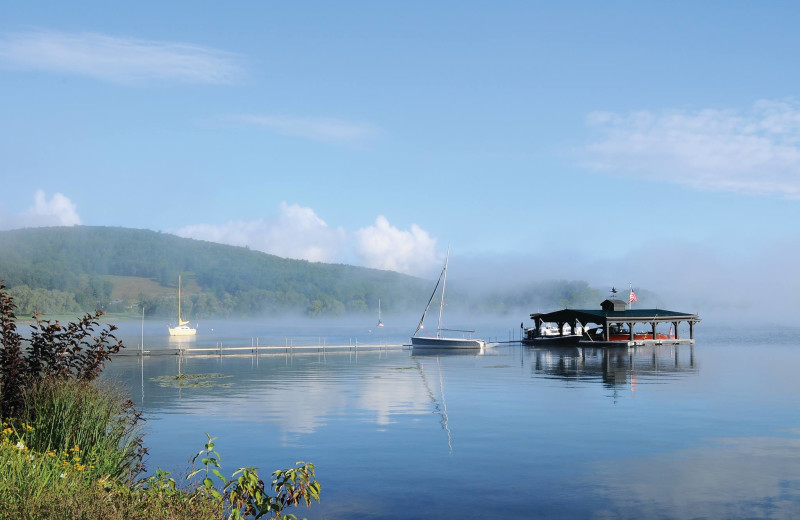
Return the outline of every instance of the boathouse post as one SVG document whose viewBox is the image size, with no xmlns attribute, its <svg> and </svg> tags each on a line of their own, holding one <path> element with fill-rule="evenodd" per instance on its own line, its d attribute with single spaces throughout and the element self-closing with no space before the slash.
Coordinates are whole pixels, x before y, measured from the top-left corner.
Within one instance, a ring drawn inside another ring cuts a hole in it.
<svg viewBox="0 0 800 520">
<path fill-rule="evenodd" d="M 673 322 L 674 336 L 675 339 L 680 339 L 679 329 L 678 327 L 680 322 Z"/>
<path fill-rule="evenodd" d="M 657 339 L 657 322 L 651 322 L 652 334 L 652 339 L 655 340 Z"/>
<path fill-rule="evenodd" d="M 632 322 L 628 322 L 627 325 L 629 329 L 629 339 L 630 341 L 634 341 L 635 338 L 634 333 L 634 323 Z"/>
</svg>

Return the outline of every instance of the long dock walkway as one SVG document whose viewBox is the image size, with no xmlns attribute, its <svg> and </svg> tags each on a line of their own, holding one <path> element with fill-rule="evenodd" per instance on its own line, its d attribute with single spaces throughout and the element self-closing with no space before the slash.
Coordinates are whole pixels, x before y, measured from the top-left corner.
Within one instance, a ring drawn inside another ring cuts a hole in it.
<svg viewBox="0 0 800 520">
<path fill-rule="evenodd" d="M 180 355 L 215 355 L 219 356 L 226 355 L 257 355 L 261 353 L 289 353 L 360 351 L 393 350 L 411 349 L 411 345 L 395 343 L 365 344 L 358 343 L 346 345 L 292 345 L 276 346 L 264 345 L 242 346 L 225 346 L 221 344 L 207 347 L 176 347 L 135 349 L 124 349 L 113 356 L 157 356 Z"/>
</svg>

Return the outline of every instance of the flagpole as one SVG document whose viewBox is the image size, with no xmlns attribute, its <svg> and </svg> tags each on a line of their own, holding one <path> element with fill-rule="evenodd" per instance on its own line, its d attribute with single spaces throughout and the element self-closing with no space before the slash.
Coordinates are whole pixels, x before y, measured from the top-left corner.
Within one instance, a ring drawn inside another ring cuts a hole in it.
<svg viewBox="0 0 800 520">
<path fill-rule="evenodd" d="M 633 283 L 629 282 L 629 296 L 628 309 L 632 309 L 632 295 L 633 293 L 632 288 L 632 284 Z"/>
<path fill-rule="evenodd" d="M 629 297 L 628 304 L 627 308 L 632 309 L 632 304 L 634 301 L 638 301 L 638 299 L 635 293 L 633 292 L 632 287 L 632 283 L 630 283 L 629 286 Z"/>
</svg>

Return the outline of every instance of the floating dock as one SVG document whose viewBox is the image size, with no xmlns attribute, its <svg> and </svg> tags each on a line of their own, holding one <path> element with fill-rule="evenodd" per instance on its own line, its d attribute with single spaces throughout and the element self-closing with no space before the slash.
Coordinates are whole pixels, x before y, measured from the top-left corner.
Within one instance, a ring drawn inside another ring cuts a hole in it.
<svg viewBox="0 0 800 520">
<path fill-rule="evenodd" d="M 586 339 L 579 340 L 577 345 L 583 347 L 595 347 L 599 348 L 620 347 L 654 346 L 667 345 L 694 345 L 694 339 L 688 339 L 669 338 L 665 339 L 626 340 L 606 341 L 597 341 Z"/>
<path fill-rule="evenodd" d="M 283 353 L 289 354 L 293 353 L 326 352 L 396 350 L 411 349 L 411 344 L 365 344 L 358 343 L 346 345 L 296 345 L 274 346 L 263 345 L 247 346 L 226 346 L 222 345 L 203 347 L 180 347 L 125 349 L 113 356 L 148 356 L 197 355 L 205 356 L 214 355 L 218 356 L 227 355 L 251 355 Z"/>
</svg>

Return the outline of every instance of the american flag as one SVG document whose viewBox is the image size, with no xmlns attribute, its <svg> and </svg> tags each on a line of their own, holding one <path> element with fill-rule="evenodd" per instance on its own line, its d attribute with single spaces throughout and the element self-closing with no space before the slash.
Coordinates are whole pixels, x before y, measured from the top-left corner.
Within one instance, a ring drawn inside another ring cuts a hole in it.
<svg viewBox="0 0 800 520">
<path fill-rule="evenodd" d="M 636 295 L 632 289 L 630 290 L 629 303 L 636 302 L 638 301 L 638 299 Z"/>
</svg>

